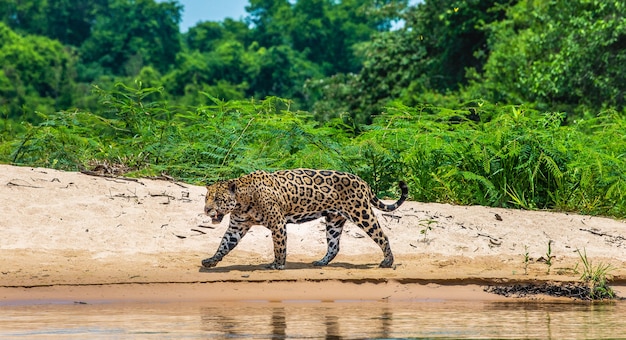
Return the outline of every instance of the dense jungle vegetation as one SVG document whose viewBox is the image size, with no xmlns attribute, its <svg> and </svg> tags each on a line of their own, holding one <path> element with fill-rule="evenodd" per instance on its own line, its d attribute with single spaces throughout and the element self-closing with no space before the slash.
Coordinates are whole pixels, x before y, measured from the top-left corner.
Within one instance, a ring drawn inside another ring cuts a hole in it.
<svg viewBox="0 0 626 340">
<path fill-rule="evenodd" d="M 78 170 L 101 164 L 117 164 L 136 176 L 169 175 L 195 184 L 230 178 L 258 169 L 309 167 L 350 171 L 364 177 L 381 196 L 396 196 L 396 180 L 406 180 L 413 200 L 535 209 L 550 209 L 626 217 L 626 109 L 626 5 L 620 0 L 509 0 L 423 1 L 411 6 L 404 0 L 250 0 L 245 19 L 198 23 L 186 32 L 179 32 L 182 7 L 176 0 L 0 0 L 0 163 Z"/>
</svg>

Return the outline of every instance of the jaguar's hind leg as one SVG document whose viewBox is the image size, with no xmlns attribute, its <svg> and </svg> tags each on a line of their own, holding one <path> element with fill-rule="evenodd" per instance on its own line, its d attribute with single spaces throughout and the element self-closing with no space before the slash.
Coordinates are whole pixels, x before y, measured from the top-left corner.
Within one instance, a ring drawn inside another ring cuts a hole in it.
<svg viewBox="0 0 626 340">
<path fill-rule="evenodd" d="M 333 260 L 337 254 L 340 248 L 340 239 L 344 225 L 346 221 L 346 218 L 338 214 L 328 214 L 325 219 L 326 229 L 326 235 L 328 248 L 325 256 L 321 260 L 313 262 L 314 266 L 326 266 L 329 262 Z"/>
<path fill-rule="evenodd" d="M 271 230 L 274 249 L 274 254 L 275 258 L 273 262 L 266 266 L 269 269 L 276 269 L 281 270 L 285 268 L 287 251 L 287 232 L 285 222 L 281 222 L 272 227 L 270 224 L 269 229 Z"/>
<path fill-rule="evenodd" d="M 379 246 L 383 252 L 384 256 L 383 260 L 379 266 L 383 268 L 388 268 L 392 267 L 394 261 L 394 257 L 391 250 L 389 243 L 388 237 L 384 233 L 373 211 L 370 208 L 369 211 L 363 210 L 361 214 L 361 219 L 355 222 L 358 226 L 368 234 Z"/>
</svg>

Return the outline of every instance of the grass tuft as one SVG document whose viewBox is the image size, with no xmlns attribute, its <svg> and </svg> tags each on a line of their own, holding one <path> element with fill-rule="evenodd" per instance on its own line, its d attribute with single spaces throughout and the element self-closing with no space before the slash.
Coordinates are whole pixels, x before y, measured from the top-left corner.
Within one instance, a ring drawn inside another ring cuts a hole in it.
<svg viewBox="0 0 626 340">
<path fill-rule="evenodd" d="M 612 288 L 608 286 L 610 272 L 616 269 L 612 265 L 604 263 L 593 265 L 591 261 L 588 259 L 585 249 L 581 252 L 578 248 L 577 251 L 583 264 L 582 273 L 580 279 L 583 283 L 587 284 L 590 290 L 590 300 L 614 299 L 616 295 Z"/>
</svg>

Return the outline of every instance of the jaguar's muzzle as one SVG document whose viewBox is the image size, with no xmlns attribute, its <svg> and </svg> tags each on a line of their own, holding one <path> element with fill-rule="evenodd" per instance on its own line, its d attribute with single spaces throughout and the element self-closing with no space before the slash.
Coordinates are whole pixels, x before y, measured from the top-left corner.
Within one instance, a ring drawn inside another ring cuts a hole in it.
<svg viewBox="0 0 626 340">
<path fill-rule="evenodd" d="M 217 213 L 212 216 L 210 216 L 213 224 L 217 224 L 221 223 L 222 220 L 224 216 L 225 215 Z"/>
</svg>

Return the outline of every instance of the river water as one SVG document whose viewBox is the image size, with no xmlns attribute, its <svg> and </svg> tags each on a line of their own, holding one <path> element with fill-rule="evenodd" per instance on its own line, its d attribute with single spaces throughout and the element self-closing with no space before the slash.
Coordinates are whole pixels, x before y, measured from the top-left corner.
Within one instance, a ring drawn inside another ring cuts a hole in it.
<svg viewBox="0 0 626 340">
<path fill-rule="evenodd" d="M 423 301 L 406 302 L 304 301 L 268 302 L 264 301 L 188 303 L 145 303 L 55 304 L 0 306 L 0 339 L 97 338 L 135 338 L 176 339 L 185 338 L 224 339 L 358 339 L 372 338 L 393 339 L 419 338 L 470 339 L 520 338 L 533 339 L 605 339 L 626 338 L 626 302 L 596 304 L 584 303 L 441 301 Z"/>
</svg>

